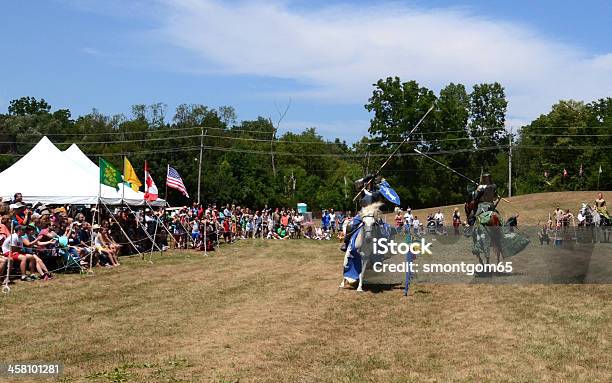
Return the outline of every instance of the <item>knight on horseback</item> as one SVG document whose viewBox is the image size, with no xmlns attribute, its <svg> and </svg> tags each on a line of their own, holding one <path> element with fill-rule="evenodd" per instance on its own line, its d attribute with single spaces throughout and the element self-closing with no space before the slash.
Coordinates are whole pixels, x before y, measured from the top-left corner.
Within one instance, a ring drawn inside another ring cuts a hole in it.
<svg viewBox="0 0 612 383">
<path fill-rule="evenodd" d="M 345 253 L 343 277 L 340 287 L 343 288 L 358 281 L 357 291 L 363 291 L 362 288 L 365 270 L 373 254 L 372 247 L 374 238 L 391 237 L 390 227 L 382 219 L 382 214 L 379 208 L 383 205 L 385 199 L 398 205 L 400 204 L 400 198 L 387 182 L 379 176 L 369 174 L 355 182 L 355 187 L 359 193 L 361 210 L 353 219 L 347 228 L 346 234 L 341 250 Z"/>
<path fill-rule="evenodd" d="M 497 186 L 492 182 L 490 174 L 486 173 L 481 175 L 480 181 L 477 188 L 470 193 L 470 199 L 465 205 L 465 211 L 468 218 L 468 224 L 473 227 L 472 234 L 473 244 L 472 253 L 478 257 L 480 263 L 484 264 L 489 262 L 491 246 L 495 250 L 498 260 L 501 260 L 501 239 L 502 233 L 501 229 L 502 221 L 500 213 L 497 210 L 497 205 L 500 199 L 497 193 Z M 480 256 L 484 255 L 485 259 Z"/>
<path fill-rule="evenodd" d="M 384 198 L 380 190 L 381 184 L 384 180 L 379 176 L 375 176 L 372 174 L 368 174 L 354 182 L 355 189 L 359 194 L 359 203 L 362 208 L 377 202 L 384 202 Z M 346 252 L 352 237 L 359 228 L 361 223 L 361 217 L 357 214 L 352 221 L 348 224 L 344 241 L 340 248 L 340 251 Z"/>
</svg>

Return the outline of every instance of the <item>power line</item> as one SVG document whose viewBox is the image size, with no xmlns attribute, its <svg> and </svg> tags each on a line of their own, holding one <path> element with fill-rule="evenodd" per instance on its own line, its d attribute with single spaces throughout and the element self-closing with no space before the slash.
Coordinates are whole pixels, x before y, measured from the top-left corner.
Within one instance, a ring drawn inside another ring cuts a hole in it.
<svg viewBox="0 0 612 383">
<path fill-rule="evenodd" d="M 186 139 L 195 138 L 200 138 L 200 134 L 196 135 L 177 136 L 127 140 L 84 141 L 80 142 L 79 145 L 94 145 L 111 144 L 136 143 L 154 141 L 165 141 Z M 260 142 L 270 143 L 270 139 L 262 139 L 246 137 L 238 137 L 226 135 L 222 136 L 218 135 L 206 135 L 207 138 L 216 138 L 243 141 Z M 280 140 L 280 139 L 273 142 L 283 144 L 304 144 L 331 145 L 342 146 L 341 143 L 326 141 L 300 141 Z M 437 139 L 431 140 L 415 140 L 412 142 L 429 142 L 433 143 L 442 142 L 468 140 L 475 138 L 485 138 L 491 136 L 485 135 L 481 136 Z M 368 145 L 395 144 L 401 143 L 403 141 L 383 141 L 381 142 L 373 142 L 361 143 Z M 3 141 L 0 144 L 35 145 L 36 142 Z M 70 145 L 74 143 L 72 140 L 65 142 L 54 142 L 55 145 Z"/>
<path fill-rule="evenodd" d="M 60 136 L 104 136 L 108 135 L 131 134 L 147 134 L 163 132 L 175 132 L 184 130 L 201 129 L 198 127 L 176 127 L 178 128 L 164 129 L 147 129 L 143 131 L 131 131 L 119 132 L 115 131 L 111 132 L 84 133 L 79 132 L 69 133 L 19 133 L 19 135 L 26 136 L 45 136 L 49 137 Z"/>
<path fill-rule="evenodd" d="M 120 144 L 121 143 L 132 143 L 154 141 L 164 141 L 196 138 L 200 138 L 199 134 L 193 135 L 151 138 L 128 140 L 110 140 L 100 141 L 80 142 L 80 145 Z M 521 134 L 521 137 L 610 137 L 612 134 L 562 134 L 558 135 L 552 134 L 542 134 L 528 133 L 526 134 Z M 205 137 L 244 141 L 261 142 L 269 143 L 269 139 L 262 139 L 246 137 L 239 137 L 227 135 L 208 135 Z M 488 135 L 481 135 L 477 136 L 448 138 L 428 140 L 414 140 L 415 142 L 426 141 L 431 143 L 470 140 L 477 138 L 486 138 L 491 137 Z M 276 140 L 275 143 L 298 144 L 340 145 L 339 143 L 328 141 L 304 141 Z M 397 144 L 402 141 L 373 141 L 360 143 L 364 145 Z M 29 142 L 5 141 L 0 144 L 12 144 L 27 145 L 34 144 L 34 142 Z M 69 145 L 74 142 L 55 142 L 56 145 Z M 176 131 L 175 129 L 165 131 Z M 120 132 L 110 133 L 115 134 Z"/>
</svg>

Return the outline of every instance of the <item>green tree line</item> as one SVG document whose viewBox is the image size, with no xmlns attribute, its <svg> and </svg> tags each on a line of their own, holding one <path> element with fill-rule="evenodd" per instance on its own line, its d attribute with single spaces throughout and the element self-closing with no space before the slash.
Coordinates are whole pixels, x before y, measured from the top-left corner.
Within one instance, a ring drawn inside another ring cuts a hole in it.
<svg viewBox="0 0 612 383">
<path fill-rule="evenodd" d="M 562 101 L 552 106 L 550 111 L 512 133 L 506 128 L 507 102 L 504 89 L 499 83 L 477 84 L 468 90 L 465 85 L 450 83 L 437 93 L 413 81 L 403 82 L 396 76 L 378 80 L 365 107 L 372 114 L 369 135 L 350 145 L 338 139 L 323 138 L 314 128 L 280 134 L 269 117 L 238 121 L 236 111 L 231 106 L 213 107 L 197 104 L 180 104 L 170 116 L 165 104 L 133 105 L 131 115 L 103 115 L 96 110 L 74 118 L 68 109 L 54 109 L 43 99 L 25 97 L 11 101 L 6 114 L 0 114 L 0 170 L 7 168 L 25 154 L 46 134 L 62 151 L 75 142 L 95 163 L 101 156 L 121 169 L 123 155 L 127 156 L 141 176 L 146 159 L 163 198 L 167 163 L 176 168 L 183 178 L 191 197 L 187 199 L 173 189 L 166 194 L 171 204 L 184 205 L 196 199 L 200 144 L 203 144 L 201 200 L 205 202 L 234 203 L 249 206 L 294 206 L 298 202 L 306 202 L 311 209 L 354 209 L 352 181 L 369 172 L 375 172 L 432 105 L 434 109 L 411 138 L 387 164 L 382 173 L 401 196 L 404 206 L 423 207 L 463 202 L 468 182 L 414 152 L 413 148 L 429 153 L 439 161 L 476 180 L 482 172 L 491 172 L 503 195 L 507 195 L 509 145 L 512 141 L 513 165 L 513 194 L 565 190 L 590 190 L 611 188 L 610 168 L 612 148 L 612 97 L 591 102 Z M 79 182 L 66 175 L 59 178 L 65 182 Z M 41 171 L 53 171 L 42 164 Z M 568 177 L 562 177 L 563 169 L 567 169 Z"/>
</svg>

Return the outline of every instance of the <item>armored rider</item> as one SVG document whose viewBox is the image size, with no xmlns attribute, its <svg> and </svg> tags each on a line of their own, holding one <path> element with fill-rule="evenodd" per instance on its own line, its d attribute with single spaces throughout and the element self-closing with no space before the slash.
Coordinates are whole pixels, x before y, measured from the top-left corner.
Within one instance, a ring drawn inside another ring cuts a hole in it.
<svg viewBox="0 0 612 383">
<path fill-rule="evenodd" d="M 382 181 L 382 177 L 369 174 L 355 181 L 354 184 L 356 191 L 360 192 L 360 206 L 363 207 L 370 205 L 373 203 L 384 201 L 384 197 L 381 192 L 380 187 Z M 346 252 L 352 236 L 359 227 L 361 220 L 357 214 L 352 222 L 347 227 L 346 234 L 344 238 L 344 241 L 340 249 L 342 252 Z"/>
</svg>

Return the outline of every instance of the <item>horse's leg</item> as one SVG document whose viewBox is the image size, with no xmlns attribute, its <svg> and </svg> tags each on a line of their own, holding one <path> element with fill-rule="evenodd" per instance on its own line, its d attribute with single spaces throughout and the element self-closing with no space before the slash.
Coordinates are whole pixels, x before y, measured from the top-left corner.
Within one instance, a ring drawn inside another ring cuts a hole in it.
<svg viewBox="0 0 612 383">
<path fill-rule="evenodd" d="M 348 262 L 348 258 L 350 254 L 350 251 L 347 247 L 347 249 L 345 252 L 343 264 L 343 268 L 347 266 Z M 339 288 L 344 288 L 346 279 L 345 279 L 343 275 L 341 285 L 340 283 Z"/>
<path fill-rule="evenodd" d="M 367 259 L 363 254 L 362 256 L 362 269 L 359 275 L 359 281 L 357 289 L 358 292 L 362 292 L 363 290 L 363 288 L 362 288 L 365 271 L 367 264 Z"/>
</svg>

